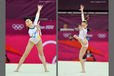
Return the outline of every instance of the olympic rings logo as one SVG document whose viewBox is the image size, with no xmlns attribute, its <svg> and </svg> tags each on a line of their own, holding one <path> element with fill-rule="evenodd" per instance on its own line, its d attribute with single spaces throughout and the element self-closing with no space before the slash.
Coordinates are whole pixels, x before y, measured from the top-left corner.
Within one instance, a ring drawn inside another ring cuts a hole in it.
<svg viewBox="0 0 114 76">
<path fill-rule="evenodd" d="M 22 30 L 24 28 L 24 24 L 12 24 L 12 28 L 15 30 Z"/>
<path fill-rule="evenodd" d="M 56 46 L 56 41 L 55 41 L 49 40 L 51 41 L 47 41 L 43 43 L 43 47 L 47 45 L 48 44 L 55 44 Z M 55 55 L 52 61 L 52 64 L 55 64 L 56 62 L 56 57 Z M 40 54 L 39 56 L 40 60 L 41 60 Z M 46 62 L 46 63 L 50 64 L 47 62 Z"/>
<path fill-rule="evenodd" d="M 106 38 L 106 34 L 104 33 L 99 33 L 97 36 L 100 38 Z"/>
</svg>

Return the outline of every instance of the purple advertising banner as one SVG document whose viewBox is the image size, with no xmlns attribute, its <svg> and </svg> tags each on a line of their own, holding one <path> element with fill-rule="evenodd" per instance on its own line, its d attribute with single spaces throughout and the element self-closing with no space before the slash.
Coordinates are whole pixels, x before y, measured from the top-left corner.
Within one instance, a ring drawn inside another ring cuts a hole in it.
<svg viewBox="0 0 114 76">
<path fill-rule="evenodd" d="M 58 0 L 59 11 L 60 10 L 79 10 L 81 4 L 83 4 L 85 6 L 85 10 L 108 10 L 108 0 Z"/>
<path fill-rule="evenodd" d="M 25 24 L 24 20 L 6 20 L 6 34 L 16 35 L 21 34 L 28 34 L 28 29 L 25 25 Z M 49 20 L 47 21 L 40 21 L 40 26 L 42 34 L 56 34 L 56 21 L 54 20 Z"/>
<path fill-rule="evenodd" d="M 37 5 L 39 4 L 43 4 L 43 8 L 41 12 L 41 18 L 56 19 L 56 0 L 6 0 L 6 19 L 22 19 L 27 16 L 33 16 L 34 17 L 37 11 Z"/>
<path fill-rule="evenodd" d="M 89 38 L 89 40 L 94 41 L 108 41 L 108 36 L 109 36 L 107 31 L 90 31 L 92 32 L 88 32 L 87 38 Z M 78 35 L 78 32 L 64 31 L 60 31 L 62 32 L 58 32 L 58 36 L 59 40 L 68 40 L 68 37 L 70 34 L 75 35 L 75 34 Z"/>
<path fill-rule="evenodd" d="M 91 15 L 91 13 L 88 21 L 88 28 L 90 28 L 92 30 L 107 30 L 108 28 L 108 15 Z M 74 28 L 78 27 L 79 24 L 81 24 L 81 15 L 65 15 L 59 14 L 58 19 L 58 26 L 59 30 L 61 28 L 63 28 L 64 24 L 67 24 L 68 28 Z"/>
</svg>

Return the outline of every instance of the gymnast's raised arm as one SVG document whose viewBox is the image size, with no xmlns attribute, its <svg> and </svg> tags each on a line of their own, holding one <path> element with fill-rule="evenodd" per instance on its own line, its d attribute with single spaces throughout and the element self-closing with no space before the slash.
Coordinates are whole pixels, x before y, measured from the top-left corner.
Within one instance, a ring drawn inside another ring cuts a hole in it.
<svg viewBox="0 0 114 76">
<path fill-rule="evenodd" d="M 85 21 L 84 14 L 84 10 L 83 12 L 84 6 L 82 5 L 80 5 L 81 17 L 82 21 Z"/>
<path fill-rule="evenodd" d="M 38 23 L 39 18 L 40 16 L 40 12 L 43 6 L 44 5 L 38 5 L 38 10 L 36 14 L 36 16 L 34 22 L 35 27 Z"/>
</svg>

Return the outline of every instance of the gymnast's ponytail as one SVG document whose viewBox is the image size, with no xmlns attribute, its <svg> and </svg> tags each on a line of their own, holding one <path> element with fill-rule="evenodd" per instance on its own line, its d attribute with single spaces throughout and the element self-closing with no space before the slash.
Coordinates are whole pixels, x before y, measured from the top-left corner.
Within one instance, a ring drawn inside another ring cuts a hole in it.
<svg viewBox="0 0 114 76">
<path fill-rule="evenodd" d="M 90 20 L 89 19 L 89 14 L 87 14 L 85 18 L 86 21 Z"/>
</svg>

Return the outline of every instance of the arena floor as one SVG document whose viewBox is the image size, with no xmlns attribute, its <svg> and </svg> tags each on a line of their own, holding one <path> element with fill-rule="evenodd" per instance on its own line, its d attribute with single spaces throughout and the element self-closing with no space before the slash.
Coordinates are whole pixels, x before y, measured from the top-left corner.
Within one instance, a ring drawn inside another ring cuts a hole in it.
<svg viewBox="0 0 114 76">
<path fill-rule="evenodd" d="M 6 76 L 56 76 L 56 64 L 47 64 L 47 66 L 50 72 L 44 72 L 44 69 L 42 64 L 23 64 L 22 67 L 21 67 L 19 72 L 12 72 L 16 69 L 17 65 L 18 64 L 6 64 Z"/>
<path fill-rule="evenodd" d="M 66 61 L 59 61 L 58 64 L 58 76 L 109 76 L 109 63 L 105 62 L 87 62 L 85 63 L 86 67 L 86 73 L 80 73 L 81 69 L 80 63 L 79 62 L 75 62 L 71 61 L 70 62 Z M 17 65 L 18 64 L 6 64 L 6 76 L 56 76 L 56 65 L 54 64 L 47 64 L 47 66 L 50 71 L 51 72 L 44 72 L 44 69 L 42 67 L 44 66 L 41 64 L 23 64 L 22 67 L 21 67 L 19 72 L 12 72 L 16 69 Z"/>
<path fill-rule="evenodd" d="M 80 73 L 81 71 L 81 66 L 80 62 L 76 62 L 70 61 L 71 62 L 65 61 L 59 61 L 58 64 L 59 68 L 58 66 L 58 76 L 109 76 L 109 65 L 108 67 L 109 63 L 107 62 L 87 62 L 85 63 L 86 69 L 86 73 Z"/>
</svg>

